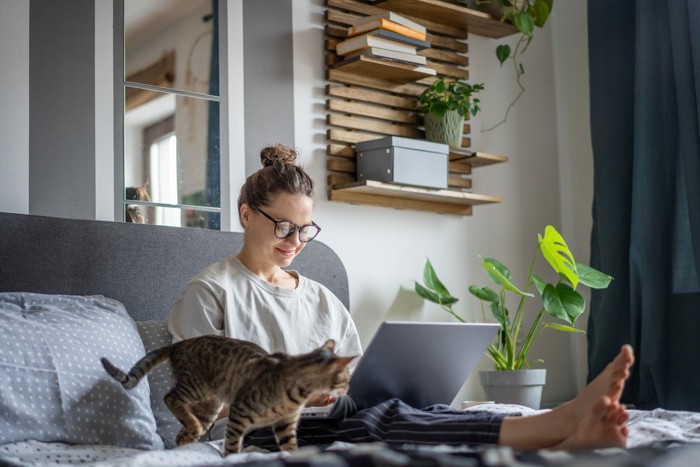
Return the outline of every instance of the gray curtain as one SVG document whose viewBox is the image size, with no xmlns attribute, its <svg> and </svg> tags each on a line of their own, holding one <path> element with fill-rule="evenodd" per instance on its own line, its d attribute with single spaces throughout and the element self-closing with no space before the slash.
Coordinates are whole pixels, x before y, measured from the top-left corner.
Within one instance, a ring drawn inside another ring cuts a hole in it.
<svg viewBox="0 0 700 467">
<path fill-rule="evenodd" d="M 700 87 L 700 0 L 588 0 L 591 125 L 594 158 L 594 191 L 591 265 L 615 277 L 610 289 L 592 293 L 589 323 L 589 379 L 599 373 L 625 342 L 634 345 L 637 361 L 622 400 L 646 409 L 658 407 L 682 410 L 700 410 L 700 288 L 698 277 L 700 266 Z"/>
</svg>

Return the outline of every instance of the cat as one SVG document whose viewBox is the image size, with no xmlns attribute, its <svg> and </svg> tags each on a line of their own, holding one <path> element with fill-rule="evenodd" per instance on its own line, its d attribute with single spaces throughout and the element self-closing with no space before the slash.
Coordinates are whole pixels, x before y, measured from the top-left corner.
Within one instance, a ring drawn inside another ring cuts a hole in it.
<svg viewBox="0 0 700 467">
<path fill-rule="evenodd" d="M 344 395 L 348 392 L 350 377 L 348 365 L 355 357 L 339 357 L 334 354 L 335 341 L 331 339 L 318 348 L 308 353 L 294 356 L 283 353 L 269 353 L 254 343 L 221 336 L 202 336 L 181 341 L 149 352 L 126 374 L 105 358 L 100 359 L 105 370 L 126 389 L 131 389 L 152 369 L 169 360 L 177 384 L 164 398 L 166 405 L 183 426 L 176 438 L 177 445 L 194 442 L 207 432 L 225 405 L 229 405 L 229 417 L 224 445 L 224 455 L 240 452 L 244 435 L 252 429 L 271 426 L 280 451 L 297 449 L 296 429 L 301 411 L 311 395 L 317 393 Z"/>
</svg>

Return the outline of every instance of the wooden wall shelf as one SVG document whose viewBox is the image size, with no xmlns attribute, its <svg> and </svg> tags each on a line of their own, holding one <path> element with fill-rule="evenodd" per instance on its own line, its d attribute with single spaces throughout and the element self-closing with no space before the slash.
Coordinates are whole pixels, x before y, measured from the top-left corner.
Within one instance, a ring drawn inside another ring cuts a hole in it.
<svg viewBox="0 0 700 467">
<path fill-rule="evenodd" d="M 331 68 L 351 73 L 370 76 L 391 81 L 404 82 L 408 82 L 415 81 L 435 75 L 435 72 L 430 73 L 426 67 L 420 66 L 414 66 L 384 59 L 364 56 L 360 55 L 349 60 L 345 60 L 334 64 Z"/>
<path fill-rule="evenodd" d="M 496 18 L 486 13 L 455 4 L 440 0 L 385 0 L 375 4 L 382 8 L 415 17 L 429 20 L 454 27 L 463 32 L 457 37 L 466 38 L 468 32 L 491 38 L 502 38 L 517 33 L 517 29 L 511 24 L 501 22 Z"/>
<path fill-rule="evenodd" d="M 374 181 L 359 181 L 351 183 L 337 185 L 330 190 L 329 196 L 331 200 L 352 203 L 365 204 L 403 209 L 408 209 L 458 215 L 472 215 L 472 206 L 500 202 L 501 198 L 453 190 L 438 190 L 386 183 Z"/>
<path fill-rule="evenodd" d="M 499 155 L 481 152 L 473 152 L 465 150 L 461 150 L 451 149 L 449 156 L 451 162 L 458 162 L 463 161 L 468 164 L 473 168 L 477 168 L 500 163 L 504 163 L 508 161 L 508 157 Z"/>
<path fill-rule="evenodd" d="M 366 56 L 340 66 L 341 58 L 335 52 L 336 44 L 347 37 L 347 29 L 356 19 L 390 10 L 395 11 L 425 26 L 431 47 L 417 52 L 427 58 L 426 67 L 435 70 L 437 75 L 469 79 L 466 36 L 467 31 L 491 37 L 500 37 L 517 32 L 513 28 L 484 13 L 468 9 L 463 6 L 438 0 L 388 0 L 372 5 L 356 0 L 326 0 L 325 24 L 326 100 L 328 195 L 329 200 L 458 215 L 472 215 L 472 206 L 500 202 L 500 198 L 472 193 L 471 169 L 508 161 L 507 157 L 470 150 L 470 124 L 465 122 L 462 146 L 450 151 L 448 169 L 448 190 L 438 190 L 371 181 L 357 181 L 354 144 L 388 136 L 424 139 L 425 135 L 417 98 L 438 77 L 416 72 L 415 67 Z"/>
</svg>

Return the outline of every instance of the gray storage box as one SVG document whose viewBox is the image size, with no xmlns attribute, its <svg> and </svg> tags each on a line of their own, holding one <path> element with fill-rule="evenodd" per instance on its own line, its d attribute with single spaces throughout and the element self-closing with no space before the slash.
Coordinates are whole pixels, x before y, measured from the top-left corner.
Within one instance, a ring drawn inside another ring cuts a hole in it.
<svg viewBox="0 0 700 467">
<path fill-rule="evenodd" d="M 356 153 L 357 175 L 359 181 L 370 180 L 442 189 L 446 189 L 448 185 L 448 170 L 449 146 L 445 144 L 400 137 L 391 136 L 356 144 L 355 149 Z"/>
</svg>

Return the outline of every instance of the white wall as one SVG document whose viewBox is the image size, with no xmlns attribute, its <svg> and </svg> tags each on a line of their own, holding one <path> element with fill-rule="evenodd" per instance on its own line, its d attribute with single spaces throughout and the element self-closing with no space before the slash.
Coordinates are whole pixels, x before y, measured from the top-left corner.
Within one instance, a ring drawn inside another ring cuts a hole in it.
<svg viewBox="0 0 700 467">
<path fill-rule="evenodd" d="M 104 189 L 104 187 L 112 187 L 115 179 L 114 160 L 114 100 L 113 91 L 114 87 L 113 70 L 113 9 L 112 0 L 96 0 L 95 5 L 95 113 L 96 117 L 95 128 L 95 220 L 114 220 L 114 190 Z"/>
<path fill-rule="evenodd" d="M 590 260 L 590 239 L 592 223 L 593 177 L 593 159 L 590 129 L 588 47 L 587 26 L 587 2 L 558 2 L 559 7 L 553 11 L 553 52 L 556 78 L 557 124 L 562 211 L 562 233 L 575 250 L 578 260 L 588 264 Z M 584 387 L 587 373 L 587 344 L 585 339 L 570 339 L 578 387 Z M 586 328 L 588 316 L 588 312 L 581 318 L 580 326 Z M 585 288 L 582 292 L 588 304 L 590 295 Z"/>
<path fill-rule="evenodd" d="M 420 279 L 426 257 L 430 258 L 443 282 L 461 300 L 455 308 L 471 319 L 481 319 L 479 303 L 467 294 L 468 283 L 488 283 L 479 265 L 478 255 L 495 256 L 511 268 L 517 281 L 523 281 L 536 247 L 537 237 L 548 223 L 559 228 L 580 261 L 588 262 L 588 237 L 590 228 L 591 176 L 587 110 L 587 62 L 585 54 L 585 2 L 558 2 L 549 25 L 534 39 L 524 59 L 526 92 L 510 115 L 507 123 L 490 132 L 481 132 L 500 120 L 516 89 L 510 68 L 501 70 L 494 53 L 498 41 L 473 35 L 469 37 L 471 82 L 486 82 L 486 91 L 480 96 L 483 112 L 472 120 L 472 149 L 509 156 L 510 162 L 476 170 L 473 175 L 474 191 L 504 198 L 501 204 L 475 207 L 471 218 L 339 203 L 327 201 L 326 191 L 323 60 L 319 57 L 322 46 L 323 3 L 294 0 L 294 53 L 296 146 L 302 150 L 303 163 L 318 185 L 315 219 L 324 228 L 321 241 L 331 246 L 345 263 L 350 280 L 351 308 L 365 346 L 381 322 L 388 319 L 452 320 L 435 305 L 424 303 L 413 294 L 413 280 Z M 545 389 L 544 401 L 562 401 L 574 395 L 584 380 L 585 354 L 580 351 L 586 337 L 546 331 L 530 356 L 546 360 L 549 383 Z M 470 378 L 458 399 L 479 399 L 484 397 L 476 377 Z M 490 362 L 484 357 L 479 368 L 490 368 Z M 503 40 L 512 44 L 515 36 Z M 558 132 L 566 135 L 560 142 Z"/>
<path fill-rule="evenodd" d="M 27 26 L 29 22 L 29 2 L 21 0 L 0 1 L 0 62 L 2 66 L 0 72 L 0 133 L 0 211 L 22 213 L 29 213 L 29 187 L 27 183 L 29 176 L 29 30 Z"/>
</svg>

